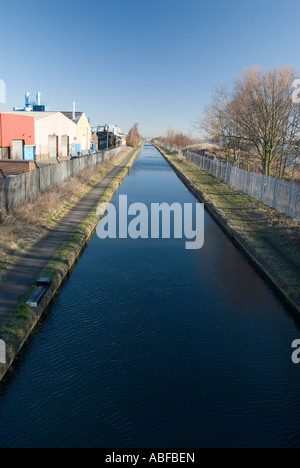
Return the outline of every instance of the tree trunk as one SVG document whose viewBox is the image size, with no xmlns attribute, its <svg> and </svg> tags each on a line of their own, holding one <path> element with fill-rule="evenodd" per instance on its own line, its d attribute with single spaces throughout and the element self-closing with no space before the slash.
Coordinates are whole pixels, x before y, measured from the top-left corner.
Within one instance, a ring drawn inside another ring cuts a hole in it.
<svg viewBox="0 0 300 468">
<path fill-rule="evenodd" d="M 266 177 L 270 177 L 271 173 L 272 157 L 272 153 L 268 150 L 266 150 L 265 153 L 263 161 L 263 172 Z"/>
</svg>

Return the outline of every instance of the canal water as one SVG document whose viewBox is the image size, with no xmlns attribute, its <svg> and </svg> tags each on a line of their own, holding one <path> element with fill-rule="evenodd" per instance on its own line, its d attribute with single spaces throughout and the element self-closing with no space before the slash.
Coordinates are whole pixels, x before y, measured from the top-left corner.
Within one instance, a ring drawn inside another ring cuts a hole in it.
<svg viewBox="0 0 300 468">
<path fill-rule="evenodd" d="M 202 250 L 184 250 L 184 240 L 101 240 L 95 235 L 66 284 L 25 348 L 11 374 L 0 387 L 0 447 L 59 447 L 150 448 L 241 447 L 295 447 L 300 445 L 300 368 L 291 362 L 291 342 L 300 337 L 299 325 L 266 283 L 210 217 L 205 214 L 205 244 Z M 192 203 L 196 201 L 155 148 L 146 144 L 137 161 L 115 196 L 128 195 L 128 202 L 169 202 Z"/>
</svg>

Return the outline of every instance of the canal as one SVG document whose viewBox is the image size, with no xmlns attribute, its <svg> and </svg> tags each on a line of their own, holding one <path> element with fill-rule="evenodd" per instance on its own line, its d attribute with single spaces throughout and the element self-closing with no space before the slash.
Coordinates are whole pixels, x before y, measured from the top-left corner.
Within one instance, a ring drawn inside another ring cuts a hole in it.
<svg viewBox="0 0 300 468">
<path fill-rule="evenodd" d="M 66 283 L 23 351 L 10 375 L 1 385 L 0 402 L 0 447 L 68 447 L 143 448 L 240 447 L 295 447 L 300 445 L 300 368 L 291 362 L 291 342 L 300 337 L 299 325 L 274 292 L 210 217 L 205 214 L 205 244 L 201 250 L 184 250 L 184 240 L 109 239 L 101 240 L 95 235 Z M 147 144 L 113 199 L 116 204 L 118 195 L 128 195 L 128 203 L 137 202 L 197 203 L 194 198 L 154 147 Z"/>
</svg>

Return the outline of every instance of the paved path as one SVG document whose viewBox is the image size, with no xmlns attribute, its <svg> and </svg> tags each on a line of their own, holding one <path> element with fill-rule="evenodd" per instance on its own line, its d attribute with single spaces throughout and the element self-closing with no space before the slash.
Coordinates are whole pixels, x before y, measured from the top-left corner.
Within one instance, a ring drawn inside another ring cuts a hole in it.
<svg viewBox="0 0 300 468">
<path fill-rule="evenodd" d="M 136 150 L 133 150 L 120 165 L 115 167 L 97 184 L 93 188 L 53 229 L 49 229 L 48 234 L 35 244 L 28 253 L 20 257 L 14 266 L 0 281 L 0 327 L 2 327 L 15 309 L 22 301 L 28 292 L 29 288 L 34 284 L 44 269 L 69 239 L 77 228 L 85 219 L 99 201 L 111 183 L 124 168 L 132 157 Z"/>
</svg>

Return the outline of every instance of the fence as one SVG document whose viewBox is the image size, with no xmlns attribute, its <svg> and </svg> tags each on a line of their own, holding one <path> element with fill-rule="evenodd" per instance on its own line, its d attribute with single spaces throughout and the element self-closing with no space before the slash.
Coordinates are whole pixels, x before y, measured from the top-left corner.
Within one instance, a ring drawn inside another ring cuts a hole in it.
<svg viewBox="0 0 300 468">
<path fill-rule="evenodd" d="M 115 149 L 106 151 L 99 152 L 95 154 L 68 161 L 58 164 L 46 166 L 33 171 L 24 173 L 13 177 L 8 177 L 0 181 L 0 209 L 4 211 L 9 211 L 15 207 L 27 202 L 34 200 L 40 193 L 46 191 L 51 187 L 56 187 L 60 185 L 67 179 L 75 176 L 81 171 L 89 167 L 94 166 L 112 158 L 124 149 L 124 147 L 120 147 Z"/>
<path fill-rule="evenodd" d="M 290 183 L 281 181 L 248 171 L 239 169 L 221 162 L 190 151 L 182 151 L 163 145 L 167 149 L 179 153 L 189 161 L 197 165 L 203 170 L 211 174 L 244 193 L 255 198 L 273 208 L 286 214 L 296 220 L 300 220 L 300 186 Z"/>
</svg>

